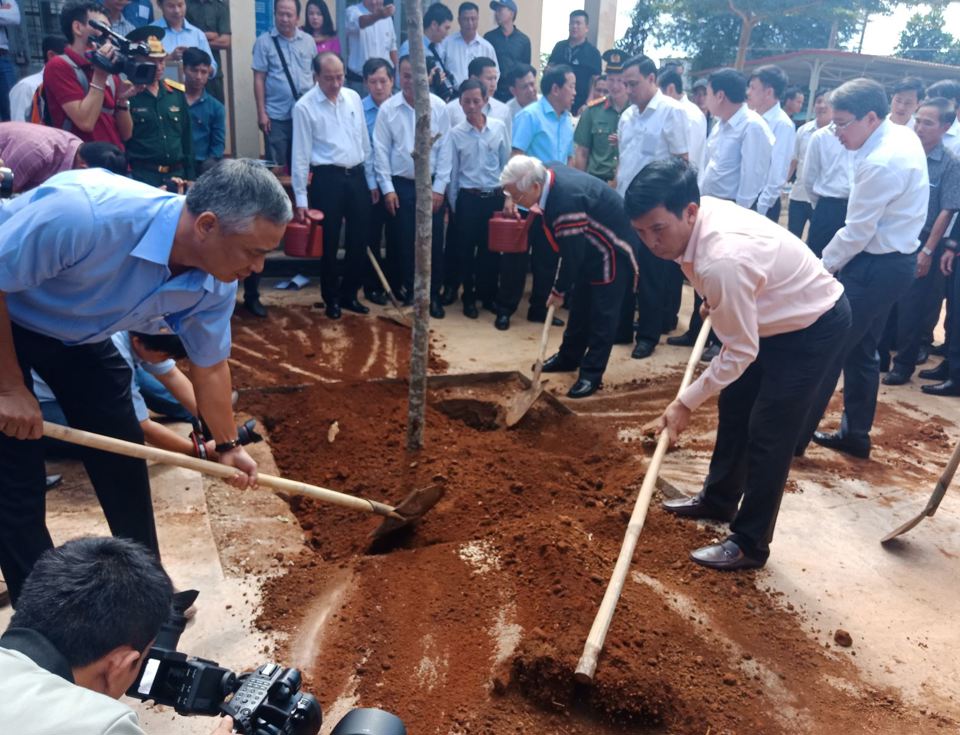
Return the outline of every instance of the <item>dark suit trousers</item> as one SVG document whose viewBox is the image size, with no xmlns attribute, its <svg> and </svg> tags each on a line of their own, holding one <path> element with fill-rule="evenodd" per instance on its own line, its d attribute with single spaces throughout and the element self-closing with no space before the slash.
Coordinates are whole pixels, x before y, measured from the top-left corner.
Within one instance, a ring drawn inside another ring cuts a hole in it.
<svg viewBox="0 0 960 735">
<path fill-rule="evenodd" d="M 35 370 L 51 388 L 70 426 L 136 443 L 143 444 L 143 433 L 134 413 L 130 390 L 131 370 L 110 341 L 68 347 L 59 341 L 36 333 L 13 324 L 13 339 L 20 367 L 28 387 L 32 390 L 31 367 Z M 45 521 L 45 474 L 43 445 L 40 440 L 22 441 L 0 434 L 0 567 L 15 605 L 26 576 L 41 553 L 53 546 Z M 113 535 L 137 540 L 159 556 L 146 461 L 83 448 L 80 454 Z"/>
<path fill-rule="evenodd" d="M 736 514 L 731 524 L 731 537 L 747 555 L 766 560 L 795 447 L 804 425 L 808 407 L 825 375 L 832 356 L 840 352 L 851 323 L 851 311 L 843 295 L 834 307 L 805 329 L 760 339 L 758 357 L 737 380 L 722 390 L 718 399 L 719 417 L 715 447 L 701 496 L 706 504 L 724 513 Z"/>
<path fill-rule="evenodd" d="M 463 288 L 463 303 L 472 303 L 478 300 L 485 303 L 492 303 L 496 297 L 499 266 L 497 254 L 490 251 L 488 245 L 488 224 L 494 213 L 503 210 L 505 200 L 502 194 L 494 196 L 481 196 L 475 193 L 460 191 L 457 200 L 455 225 L 456 231 L 457 258 L 460 269 L 459 273 Z"/>
<path fill-rule="evenodd" d="M 638 284 L 635 292 L 630 290 L 622 303 L 617 333 L 617 342 L 628 343 L 634 335 L 636 340 L 647 340 L 656 344 L 659 340 L 665 325 L 670 320 L 669 307 L 671 300 L 668 287 L 670 280 L 670 263 L 653 255 L 646 246 L 641 243 L 637 257 L 639 272 Z"/>
<path fill-rule="evenodd" d="M 827 246 L 834 236 L 845 224 L 847 205 L 847 199 L 821 197 L 816 204 L 811 217 L 807 240 L 808 245 L 818 258 L 822 256 L 823 249 Z"/>
<path fill-rule="evenodd" d="M 921 347 L 929 343 L 929 338 L 939 319 L 941 306 L 945 292 L 945 277 L 940 270 L 939 264 L 943 249 L 939 246 L 934 253 L 929 272 L 922 278 L 915 278 L 906 293 L 897 304 L 898 317 L 897 332 L 897 353 L 893 361 L 897 368 L 910 374 L 914 372 Z"/>
<path fill-rule="evenodd" d="M 859 441 L 868 441 L 875 413 L 879 386 L 879 356 L 877 350 L 891 307 L 909 288 L 915 273 L 915 257 L 911 254 L 898 254 L 875 255 L 860 252 L 838 273 L 838 279 L 843 285 L 852 311 L 852 325 L 843 348 L 824 374 L 824 379 L 815 398 L 811 403 L 806 429 L 801 438 L 800 446 L 805 447 L 816 429 L 830 401 L 842 371 L 844 378 L 844 410 L 839 433 L 843 436 Z"/>
<path fill-rule="evenodd" d="M 415 267 L 416 212 L 416 188 L 414 180 L 394 176 L 393 182 L 396 193 L 399 199 L 399 207 L 396 215 L 388 220 L 388 250 L 391 242 L 394 243 L 395 266 L 400 277 L 400 282 L 409 294 L 413 294 Z M 443 281 L 444 207 L 432 216 L 431 280 L 430 287 L 431 298 L 438 298 Z"/>
<path fill-rule="evenodd" d="M 529 308 L 532 313 L 546 314 L 546 303 L 554 284 L 556 277 L 559 254 L 552 249 L 543 229 L 542 218 L 538 216 L 537 221 L 533 222 L 529 230 L 529 240 L 531 247 L 531 267 L 533 275 L 532 289 L 529 300 Z"/>
<path fill-rule="evenodd" d="M 788 216 L 788 230 L 797 237 L 802 239 L 805 226 L 811 219 L 813 208 L 812 203 L 789 199 Z"/>
</svg>

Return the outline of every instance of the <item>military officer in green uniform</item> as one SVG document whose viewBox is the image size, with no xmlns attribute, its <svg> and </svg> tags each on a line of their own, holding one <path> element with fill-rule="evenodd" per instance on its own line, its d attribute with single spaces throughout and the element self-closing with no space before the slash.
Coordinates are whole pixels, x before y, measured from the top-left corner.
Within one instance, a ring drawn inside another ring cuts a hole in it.
<svg viewBox="0 0 960 735">
<path fill-rule="evenodd" d="M 609 183 L 615 178 L 618 165 L 617 129 L 620 116 L 629 103 L 625 86 L 622 81 L 622 66 L 626 57 L 620 50 L 610 50 L 603 54 L 609 89 L 608 95 L 588 103 L 580 117 L 574 136 L 575 148 L 574 166 Z"/>
<path fill-rule="evenodd" d="M 189 109 L 182 84 L 172 80 L 163 79 L 165 52 L 160 42 L 165 30 L 154 26 L 144 26 L 128 34 L 131 40 L 146 42 L 150 49 L 149 60 L 157 64 L 157 74 L 155 80 L 130 99 L 130 110 L 133 121 L 132 136 L 125 144 L 133 179 L 159 187 L 171 178 L 194 179 L 195 167 Z"/>
<path fill-rule="evenodd" d="M 188 0 L 187 5 L 186 18 L 188 22 L 203 31 L 209 43 L 217 69 L 216 75 L 207 82 L 206 92 L 224 104 L 224 71 L 226 67 L 223 63 L 223 51 L 231 49 L 231 24 L 229 4 L 228 0 Z"/>
</svg>

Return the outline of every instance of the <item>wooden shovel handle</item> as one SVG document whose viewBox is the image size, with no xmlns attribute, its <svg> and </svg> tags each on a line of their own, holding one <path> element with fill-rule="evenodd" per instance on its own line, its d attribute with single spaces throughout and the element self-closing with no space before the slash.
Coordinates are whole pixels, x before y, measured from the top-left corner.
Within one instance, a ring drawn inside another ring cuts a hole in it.
<svg viewBox="0 0 960 735">
<path fill-rule="evenodd" d="M 665 430 L 660 433 L 656 449 L 648 467 L 630 519 L 620 553 L 600 607 L 595 618 L 575 673 L 575 678 L 582 683 L 592 682 L 600 654 L 630 567 L 639 536 L 642 530 L 652 497 L 660 467 L 669 446 L 669 433 Z M 706 317 L 692 351 L 678 393 L 678 397 L 691 383 L 696 366 L 704 351 L 711 327 L 710 318 Z"/>
<path fill-rule="evenodd" d="M 542 331 L 537 360 L 534 367 L 531 385 L 535 389 L 539 384 L 545 358 L 546 348 L 548 343 L 550 327 L 551 327 L 555 312 L 555 306 L 551 304 L 548 308 L 546 317 Z"/>
<path fill-rule="evenodd" d="M 229 480 L 237 476 L 238 470 L 226 465 L 181 454 L 51 423 L 44 421 L 43 426 L 44 435 L 54 439 L 91 448 L 193 470 L 203 474 Z M 276 490 L 307 496 L 317 500 L 350 509 L 391 517 L 401 518 L 392 507 L 382 503 L 338 492 L 321 487 L 266 474 L 258 474 L 258 484 Z"/>
</svg>

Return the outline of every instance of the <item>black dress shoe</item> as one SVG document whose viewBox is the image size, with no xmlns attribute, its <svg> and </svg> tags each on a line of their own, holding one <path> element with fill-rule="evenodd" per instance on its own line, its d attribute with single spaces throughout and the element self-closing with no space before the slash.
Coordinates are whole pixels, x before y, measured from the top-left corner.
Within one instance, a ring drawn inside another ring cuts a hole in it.
<svg viewBox="0 0 960 735">
<path fill-rule="evenodd" d="M 891 364 L 891 360 L 889 352 L 885 353 L 880 353 L 880 360 L 879 373 L 885 373 L 889 371 Z"/>
<path fill-rule="evenodd" d="M 686 331 L 684 334 L 667 338 L 666 343 L 671 346 L 690 347 L 694 345 L 696 337 L 693 333 Z"/>
<path fill-rule="evenodd" d="M 913 371 L 909 372 L 905 369 L 895 365 L 882 380 L 883 385 L 894 386 L 903 385 L 909 382 Z"/>
<path fill-rule="evenodd" d="M 385 306 L 388 302 L 387 294 L 381 290 L 374 290 L 376 291 L 365 292 L 365 297 L 368 302 L 381 306 Z"/>
<path fill-rule="evenodd" d="M 479 312 L 476 306 L 476 304 L 471 302 L 472 303 L 465 303 L 463 306 L 463 314 L 468 318 L 473 319 L 477 319 L 479 315 Z"/>
<path fill-rule="evenodd" d="M 926 345 L 919 348 L 917 357 L 916 364 L 919 365 L 925 364 L 928 360 L 930 355 L 930 347 Z"/>
<path fill-rule="evenodd" d="M 342 303 L 342 308 L 362 315 L 369 314 L 370 309 L 364 305 L 355 297 Z"/>
<path fill-rule="evenodd" d="M 329 303 L 326 305 L 325 312 L 327 317 L 335 320 L 341 318 L 342 313 L 340 305 L 336 303 Z"/>
<path fill-rule="evenodd" d="M 697 519 L 707 519 L 725 522 L 732 520 L 733 514 L 723 512 L 704 502 L 699 494 L 695 496 L 663 500 L 662 507 L 668 512 L 680 516 Z"/>
<path fill-rule="evenodd" d="M 949 379 L 941 383 L 930 385 L 924 385 L 920 387 L 924 393 L 937 396 L 960 396 L 960 381 L 956 381 Z"/>
<path fill-rule="evenodd" d="M 922 379 L 928 380 L 945 381 L 949 379 L 949 364 L 947 360 L 944 360 L 937 366 L 933 368 L 920 371 L 917 376 Z"/>
<path fill-rule="evenodd" d="M 510 319 L 509 315 L 503 314 L 499 314 L 496 318 L 494 324 L 495 328 L 501 331 L 505 331 L 509 329 L 510 325 Z"/>
<path fill-rule="evenodd" d="M 571 363 L 563 359 L 558 352 L 545 360 L 541 371 L 545 373 L 570 372 L 577 370 L 579 366 Z"/>
<path fill-rule="evenodd" d="M 258 318 L 266 318 L 268 314 L 266 309 L 261 302 L 258 296 L 250 297 L 244 298 L 243 304 L 247 311 Z"/>
<path fill-rule="evenodd" d="M 707 546 L 695 550 L 690 553 L 690 558 L 698 564 L 712 569 L 724 571 L 732 571 L 744 569 L 754 569 L 764 566 L 765 560 L 756 559 L 745 555 L 738 545 L 731 540 L 728 539 L 720 543 Z"/>
<path fill-rule="evenodd" d="M 721 345 L 718 343 L 714 343 L 706 348 L 700 359 L 704 362 L 710 362 L 717 356 L 718 356 L 721 350 Z"/>
<path fill-rule="evenodd" d="M 642 339 L 637 341 L 636 345 L 631 354 L 631 359 L 643 359 L 652 355 L 656 347 L 657 343 L 650 340 Z"/>
<path fill-rule="evenodd" d="M 430 303 L 429 312 L 430 317 L 436 319 L 443 319 L 445 316 L 445 311 L 441 302 L 438 298 L 433 298 Z"/>
<path fill-rule="evenodd" d="M 596 392 L 600 386 L 600 382 L 580 377 L 567 393 L 567 397 L 576 399 L 588 397 Z"/>
<path fill-rule="evenodd" d="M 865 442 L 852 440 L 837 433 L 828 433 L 816 431 L 811 439 L 817 444 L 824 447 L 845 453 L 858 458 L 865 459 L 869 458 L 871 449 L 869 439 Z"/>
<path fill-rule="evenodd" d="M 455 303 L 458 297 L 459 288 L 445 288 L 440 295 L 438 300 L 442 306 L 449 306 Z"/>
</svg>

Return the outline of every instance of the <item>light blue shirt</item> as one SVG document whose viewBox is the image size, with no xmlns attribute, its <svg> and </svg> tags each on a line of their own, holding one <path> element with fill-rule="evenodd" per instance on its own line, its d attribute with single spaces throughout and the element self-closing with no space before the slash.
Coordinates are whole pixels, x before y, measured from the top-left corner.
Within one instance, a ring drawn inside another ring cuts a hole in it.
<svg viewBox="0 0 960 735">
<path fill-rule="evenodd" d="M 253 50 L 253 71 L 265 73 L 265 107 L 268 117 L 273 120 L 290 120 L 296 99 L 293 94 L 275 45 L 272 38 L 277 37 L 282 52 L 287 63 L 294 85 L 301 96 L 311 89 L 314 85 L 311 67 L 312 60 L 316 53 L 316 44 L 313 38 L 298 28 L 294 37 L 290 40 L 281 35 L 275 27 L 257 37 Z"/>
<path fill-rule="evenodd" d="M 456 202 L 460 189 L 478 189 L 488 191 L 500 188 L 500 175 L 511 155 L 511 147 L 508 133 L 503 122 L 496 119 L 488 118 L 482 132 L 466 121 L 452 128 L 447 138 L 447 144 L 450 148 L 451 170 L 450 193 L 449 199 L 453 208 L 457 206 Z"/>
<path fill-rule="evenodd" d="M 407 40 L 402 43 L 398 52 L 398 59 L 409 55 L 409 40 Z M 432 55 L 432 54 L 429 48 L 430 43 L 429 38 L 423 34 L 422 38 L 424 49 L 428 57 Z M 438 56 L 440 53 L 440 49 L 438 45 L 437 50 Z"/>
<path fill-rule="evenodd" d="M 169 54 L 179 47 L 198 48 L 206 52 L 212 58 L 210 79 L 217 75 L 217 66 L 214 55 L 204 32 L 183 19 L 181 31 L 175 31 L 171 29 L 164 18 L 161 17 L 153 24 L 165 30 L 165 34 L 162 43 L 165 51 Z M 178 63 L 167 62 L 164 77 L 178 82 Z"/>
<path fill-rule="evenodd" d="M 539 100 L 525 107 L 514 119 L 512 147 L 545 163 L 555 161 L 565 164 L 573 154 L 574 129 L 570 112 L 566 111 L 559 117 L 545 96 Z"/>
<path fill-rule="evenodd" d="M 167 265 L 185 198 L 102 170 L 89 169 L 63 172 L 17 198 L 0 211 L 0 291 L 5 293 L 11 320 L 25 328 L 72 345 L 104 341 L 117 332 L 127 330 L 157 333 L 170 329 L 180 336 L 191 361 L 201 367 L 211 367 L 229 357 L 231 340 L 230 320 L 236 296 L 236 283 L 223 283 L 195 268 L 173 276 Z"/>
<path fill-rule="evenodd" d="M 379 108 L 373 100 L 372 96 L 368 95 L 362 99 L 362 105 L 366 124 L 371 142 L 372 143 Z"/>
</svg>

